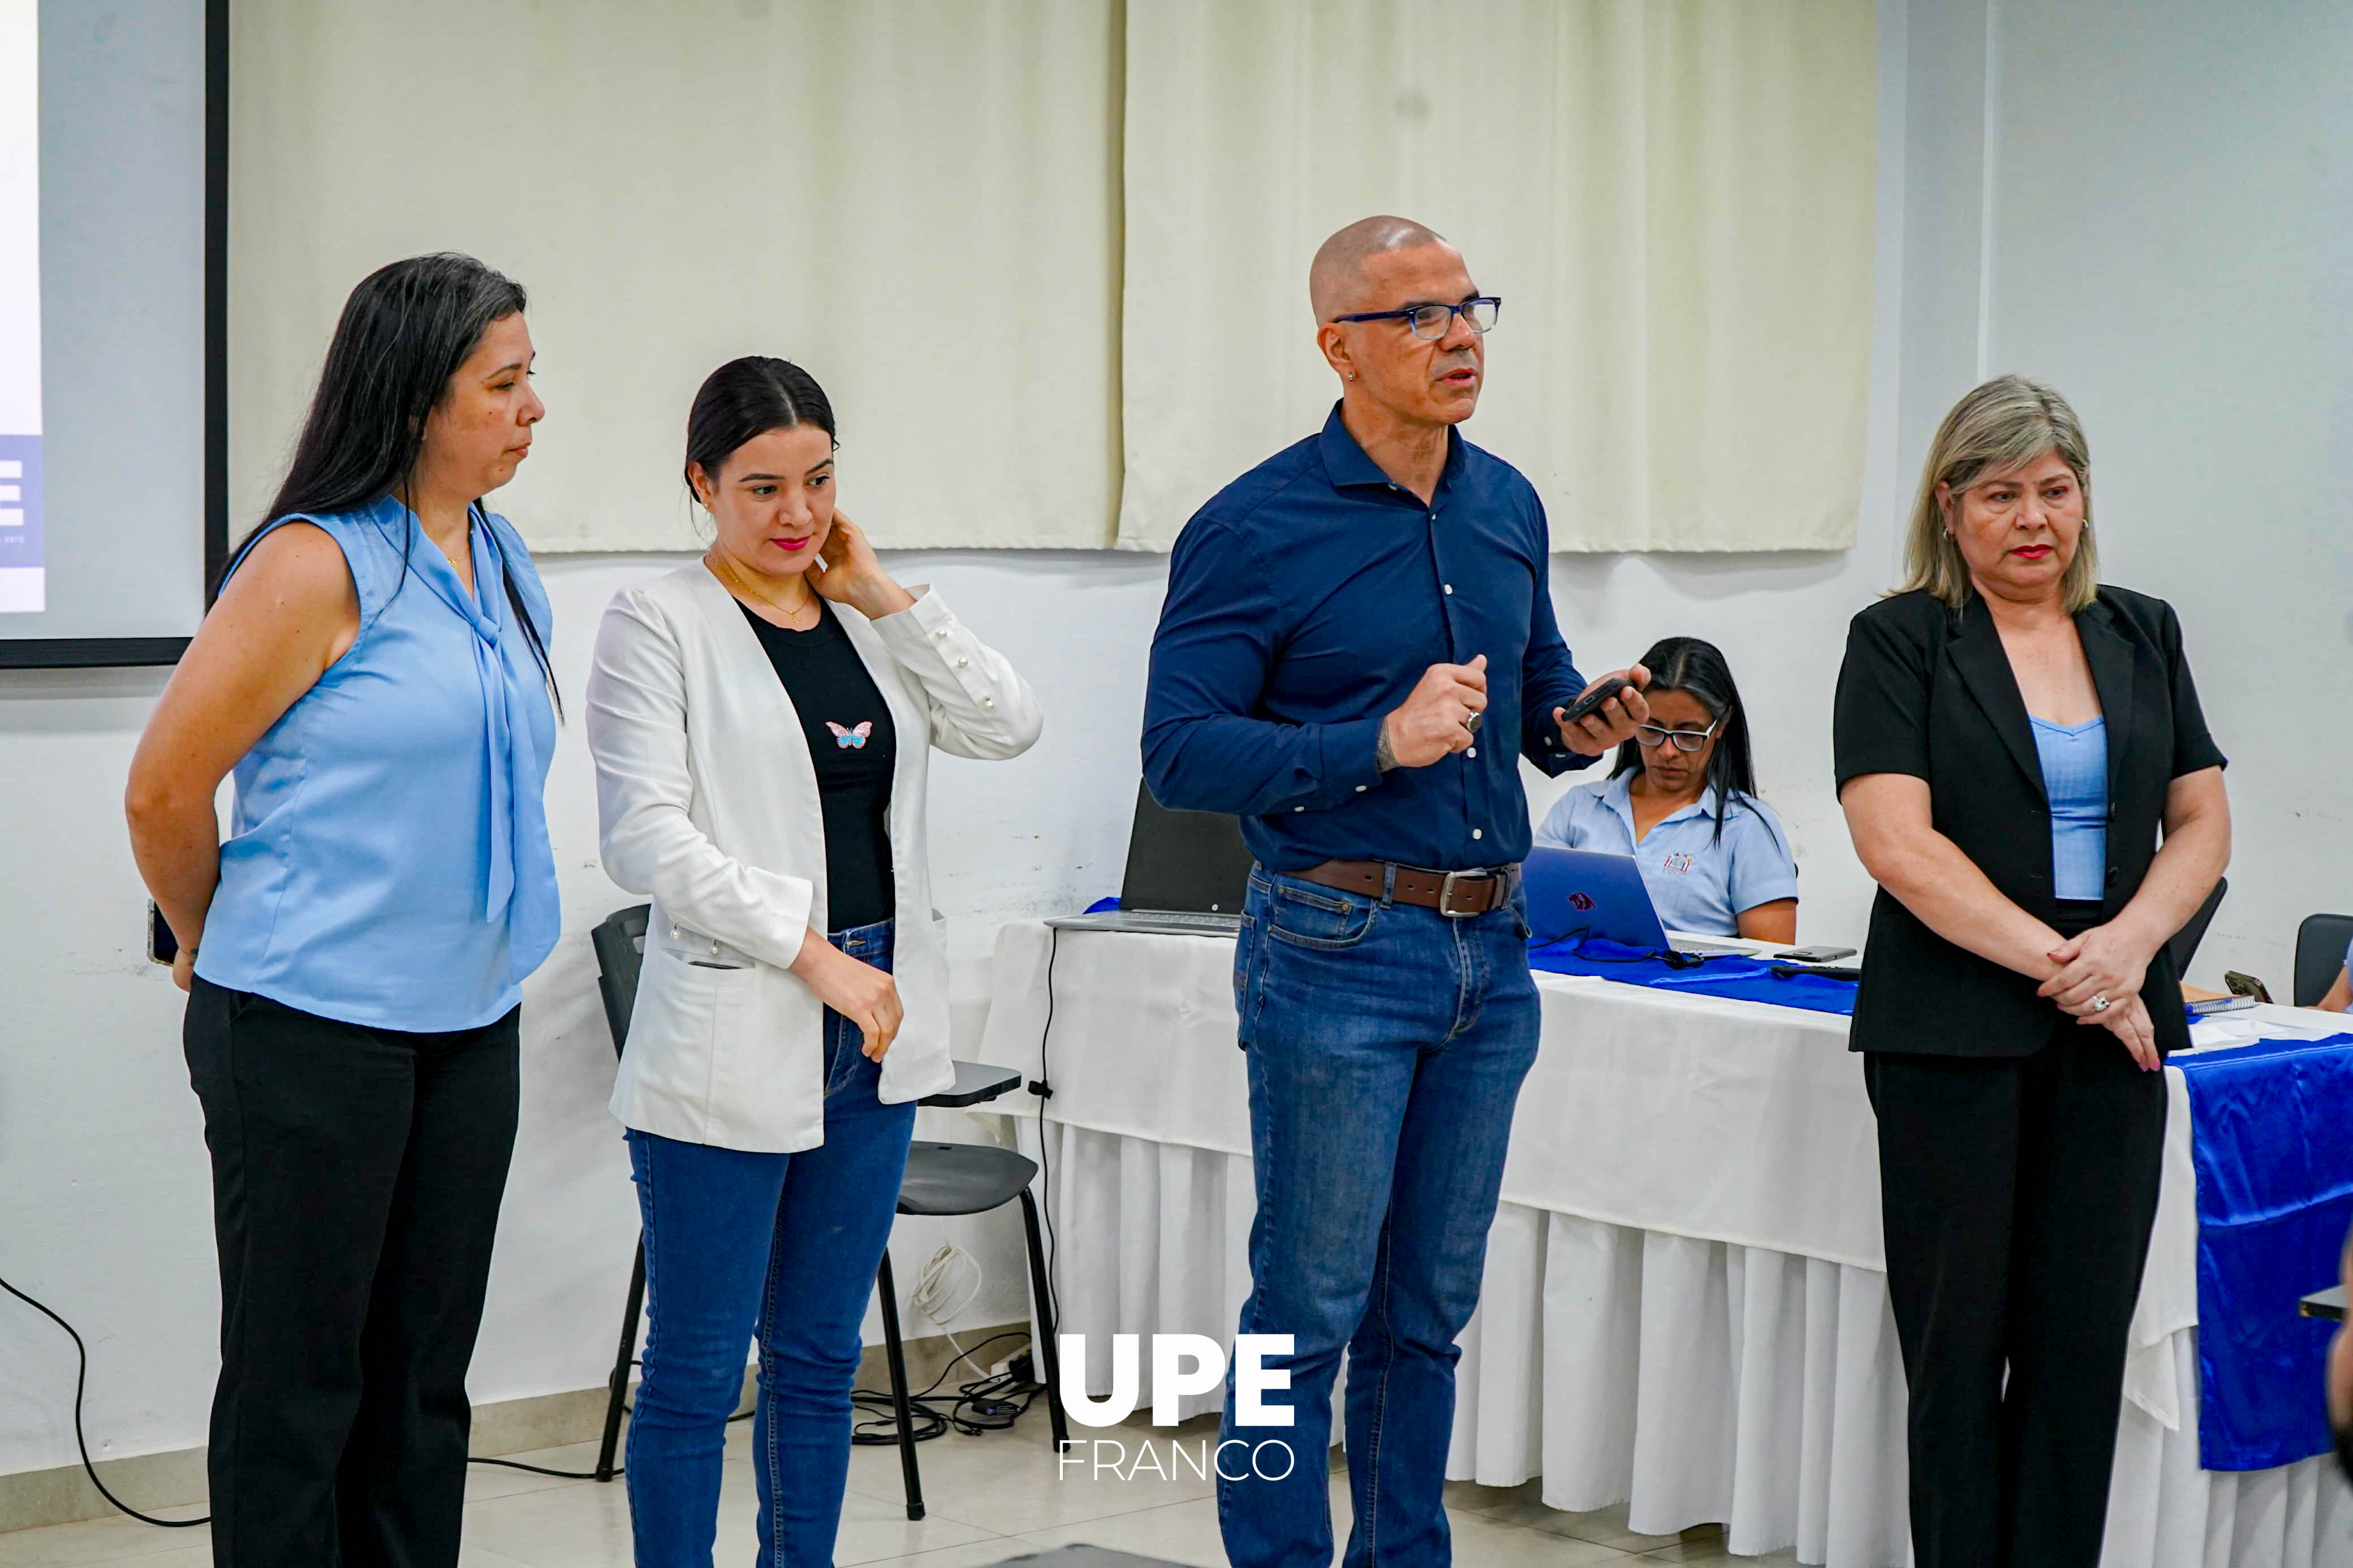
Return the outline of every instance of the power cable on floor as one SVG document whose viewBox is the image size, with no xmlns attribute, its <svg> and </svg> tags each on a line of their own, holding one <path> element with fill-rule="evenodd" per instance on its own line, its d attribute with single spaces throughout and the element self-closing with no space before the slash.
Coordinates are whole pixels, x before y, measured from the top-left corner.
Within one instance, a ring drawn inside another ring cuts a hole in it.
<svg viewBox="0 0 2353 1568">
<path fill-rule="evenodd" d="M 58 1325 L 71 1339 L 78 1355 L 77 1377 L 72 1410 L 74 1430 L 81 1464 L 90 1481 L 107 1503 L 130 1518 L 155 1527 L 170 1529 L 194 1528 L 210 1523 L 211 1514 L 185 1520 L 164 1520 L 132 1508 L 115 1496 L 100 1478 L 90 1455 L 84 1426 L 83 1409 L 89 1365 L 88 1347 L 78 1331 L 55 1310 L 0 1277 L 0 1289 L 37 1310 Z M 595 1472 L 562 1470 L 498 1458 L 469 1456 L 469 1464 L 505 1468 L 554 1478 L 593 1480 L 601 1479 Z M 749 1419 L 754 1412 L 746 1411 L 729 1416 L 730 1423 Z M 616 1469 L 615 1479 L 626 1472 Z"/>
</svg>

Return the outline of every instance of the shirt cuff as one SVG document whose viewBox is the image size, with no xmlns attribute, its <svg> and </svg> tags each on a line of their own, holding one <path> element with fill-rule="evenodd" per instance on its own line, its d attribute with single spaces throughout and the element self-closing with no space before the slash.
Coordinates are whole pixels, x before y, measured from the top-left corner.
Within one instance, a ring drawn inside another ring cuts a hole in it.
<svg viewBox="0 0 2353 1568">
<path fill-rule="evenodd" d="M 1318 805 L 1334 805 L 1382 782 L 1377 759 L 1378 741 L 1385 716 L 1323 726 L 1320 741 Z"/>
</svg>

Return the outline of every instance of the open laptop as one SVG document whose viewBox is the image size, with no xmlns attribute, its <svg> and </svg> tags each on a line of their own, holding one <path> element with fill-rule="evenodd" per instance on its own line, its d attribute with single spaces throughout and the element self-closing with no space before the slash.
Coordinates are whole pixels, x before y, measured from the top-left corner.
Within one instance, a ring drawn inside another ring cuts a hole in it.
<svg viewBox="0 0 2353 1568">
<path fill-rule="evenodd" d="M 1046 923 L 1059 930 L 1091 930 L 1223 936 L 1237 933 L 1253 858 L 1241 840 L 1238 818 L 1217 814 L 1170 811 L 1157 805 L 1145 786 L 1139 784 L 1119 910 L 1054 918 Z"/>
<path fill-rule="evenodd" d="M 1671 944 L 1635 860 L 1630 856 L 1537 845 L 1532 848 L 1522 868 L 1532 940 L 1546 943 L 1574 937 L 1598 939 L 1648 952 L 1677 952 L 1702 956 L 1746 952 L 1745 949 L 1690 942 Z"/>
</svg>

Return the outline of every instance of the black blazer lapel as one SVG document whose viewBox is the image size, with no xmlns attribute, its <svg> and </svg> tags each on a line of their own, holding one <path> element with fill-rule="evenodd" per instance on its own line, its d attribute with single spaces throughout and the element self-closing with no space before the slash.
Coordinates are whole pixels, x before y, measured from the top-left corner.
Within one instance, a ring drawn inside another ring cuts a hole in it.
<svg viewBox="0 0 2353 1568">
<path fill-rule="evenodd" d="M 1949 657 L 2015 763 L 2027 778 L 2036 799 L 2046 799 L 2040 759 L 2023 700 L 1991 616 L 1980 598 L 1973 594 L 1962 613 L 1960 629 L 1949 646 Z"/>
<path fill-rule="evenodd" d="M 2133 708 L 2136 658 L 2135 645 L 2116 629 L 2108 606 L 2096 601 L 2074 617 L 2079 637 L 2101 704 L 2105 722 L 2109 797 L 2113 813 L 2128 741 L 2136 726 Z"/>
</svg>

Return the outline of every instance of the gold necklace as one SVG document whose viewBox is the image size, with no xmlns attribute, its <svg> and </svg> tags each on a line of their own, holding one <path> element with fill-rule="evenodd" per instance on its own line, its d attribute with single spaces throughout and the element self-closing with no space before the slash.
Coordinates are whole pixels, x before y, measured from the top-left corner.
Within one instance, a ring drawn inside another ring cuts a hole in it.
<svg viewBox="0 0 2353 1568">
<path fill-rule="evenodd" d="M 749 599 L 796 624 L 805 611 L 814 611 L 816 596 L 804 586 L 804 597 L 800 605 L 786 606 L 753 586 L 723 552 L 715 549 L 705 557 L 706 563 L 712 566 L 723 584 L 739 597 Z M 795 624 L 787 629 L 799 629 Z"/>
</svg>

